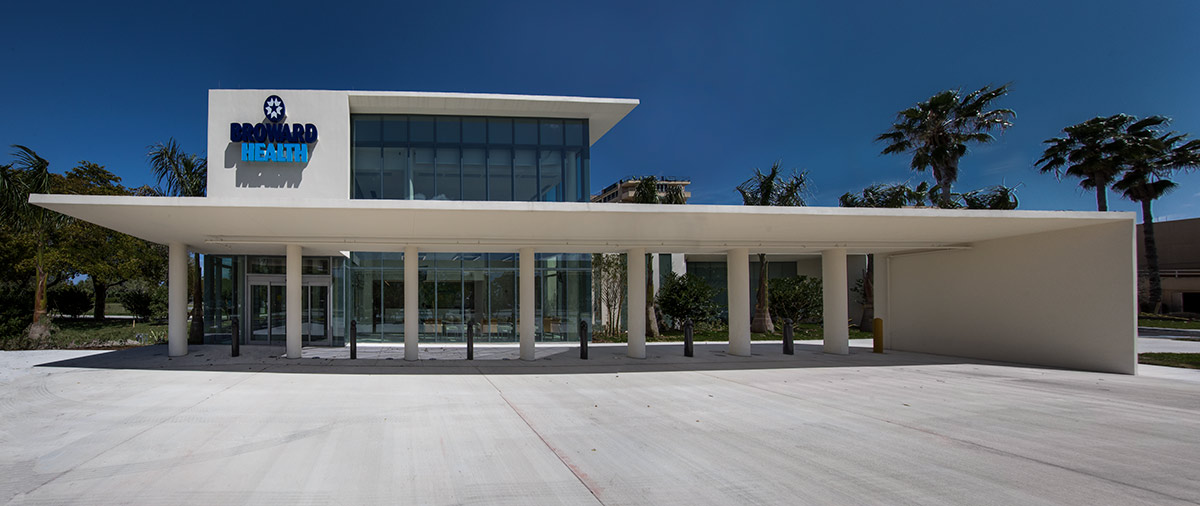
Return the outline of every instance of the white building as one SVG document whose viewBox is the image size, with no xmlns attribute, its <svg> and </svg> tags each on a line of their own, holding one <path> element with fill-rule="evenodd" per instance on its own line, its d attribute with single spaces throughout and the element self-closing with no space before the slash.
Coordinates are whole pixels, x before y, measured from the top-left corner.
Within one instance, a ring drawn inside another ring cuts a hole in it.
<svg viewBox="0 0 1200 506">
<path fill-rule="evenodd" d="M 577 320 L 590 320 L 588 253 L 628 252 L 630 308 L 645 305 L 645 253 L 687 253 L 725 261 L 729 296 L 729 354 L 750 354 L 750 255 L 787 255 L 821 269 L 825 294 L 825 351 L 847 354 L 848 292 L 846 256 L 875 253 L 875 315 L 884 319 L 885 345 L 891 349 L 1121 373 L 1135 371 L 1134 214 L 1120 213 L 906 209 L 786 208 L 698 205 L 670 206 L 588 202 L 590 147 L 638 104 L 637 100 L 481 94 L 274 90 L 212 90 L 209 97 L 208 195 L 194 198 L 57 195 L 31 195 L 32 203 L 170 247 L 169 352 L 186 355 L 186 268 L 188 251 L 206 253 L 206 325 L 212 340 L 227 339 L 235 317 L 245 342 L 285 342 L 288 357 L 299 359 L 303 345 L 340 345 L 352 320 L 364 339 L 404 342 L 406 359 L 418 359 L 420 342 L 460 340 L 467 324 L 478 325 L 480 340 L 519 341 L 522 359 L 532 359 L 536 341 L 573 340 Z M 628 356 L 645 357 L 645 315 L 631 311 Z"/>
</svg>

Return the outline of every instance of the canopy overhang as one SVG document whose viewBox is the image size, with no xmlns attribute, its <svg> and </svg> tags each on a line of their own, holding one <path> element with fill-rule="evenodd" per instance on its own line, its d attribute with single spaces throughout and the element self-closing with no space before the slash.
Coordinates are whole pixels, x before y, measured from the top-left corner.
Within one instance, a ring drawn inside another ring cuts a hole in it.
<svg viewBox="0 0 1200 506">
<path fill-rule="evenodd" d="M 814 207 L 764 207 L 721 205 L 647 205 L 643 204 L 291 199 L 262 200 L 173 197 L 100 196 L 31 194 L 33 204 L 157 243 L 181 243 L 204 254 L 284 254 L 287 245 L 301 245 L 306 255 L 331 255 L 346 251 L 401 251 L 408 245 L 423 251 L 460 252 L 513 252 L 529 246 L 544 252 L 581 253 L 617 252 L 639 247 L 651 252 L 717 253 L 745 247 L 756 253 L 789 254 L 816 254 L 825 249 L 844 248 L 850 254 L 910 252 L 969 248 L 976 242 L 1120 222 L 1133 226 L 1133 212 L 1004 211 L 920 209 L 870 209 Z"/>
</svg>

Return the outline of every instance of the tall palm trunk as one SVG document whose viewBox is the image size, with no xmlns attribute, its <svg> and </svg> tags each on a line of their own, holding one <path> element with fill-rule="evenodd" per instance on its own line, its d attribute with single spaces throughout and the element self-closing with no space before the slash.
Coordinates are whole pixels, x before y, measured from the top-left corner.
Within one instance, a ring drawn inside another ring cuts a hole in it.
<svg viewBox="0 0 1200 506">
<path fill-rule="evenodd" d="M 765 254 L 759 253 L 759 259 L 760 269 L 757 295 L 755 307 L 755 312 L 751 326 L 751 331 L 755 333 L 761 333 L 774 334 L 774 328 L 769 309 L 768 280 L 768 263 Z"/>
<path fill-rule="evenodd" d="M 38 233 L 38 237 L 36 249 L 36 266 L 33 323 L 39 323 L 45 316 L 47 312 L 47 302 L 46 298 L 47 290 L 47 280 L 48 276 L 44 266 L 44 228 L 39 221 Z"/>
<path fill-rule="evenodd" d="M 647 336 L 656 338 L 660 336 L 660 331 L 657 321 L 655 295 L 653 283 L 653 279 L 648 279 L 646 283 L 646 330 Z M 651 268 L 646 270 L 650 276 L 654 276 L 655 272 L 652 265 Z M 653 259 L 653 255 L 648 255 L 649 259 Z"/>
<path fill-rule="evenodd" d="M 192 319 L 189 331 L 189 343 L 196 344 L 202 344 L 204 335 L 203 318 L 203 298 L 201 272 L 200 263 L 201 259 L 199 253 L 195 253 L 194 277 L 192 287 L 193 308 L 191 317 Z"/>
<path fill-rule="evenodd" d="M 1098 211 L 1105 212 L 1103 211 L 1108 211 L 1107 200 L 1107 186 L 1104 182 L 1100 180 L 1099 176 L 1093 176 L 1092 180 L 1097 193 L 1097 203 Z"/>
<path fill-rule="evenodd" d="M 863 278 L 862 291 L 863 303 L 861 316 L 859 325 L 859 329 L 863 331 L 869 332 L 873 331 L 873 324 L 874 316 L 873 307 L 874 255 L 869 253 L 866 257 L 866 270 Z"/>
<path fill-rule="evenodd" d="M 1156 313 L 1161 312 L 1162 287 L 1159 266 L 1159 261 L 1155 239 L 1151 206 L 1152 201 L 1149 199 L 1141 201 L 1143 214 L 1143 236 L 1149 281 L 1149 305 L 1151 310 Z"/>
</svg>

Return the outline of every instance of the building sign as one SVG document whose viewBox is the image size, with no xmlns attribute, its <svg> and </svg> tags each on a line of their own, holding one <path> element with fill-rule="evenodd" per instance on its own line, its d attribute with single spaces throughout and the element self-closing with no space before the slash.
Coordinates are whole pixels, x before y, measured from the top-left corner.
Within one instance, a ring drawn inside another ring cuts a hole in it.
<svg viewBox="0 0 1200 506">
<path fill-rule="evenodd" d="M 310 123 L 286 123 L 286 107 L 280 97 L 273 95 L 265 100 L 263 110 L 266 121 L 255 124 L 247 123 L 230 123 L 230 142 L 241 143 L 241 160 L 252 162 L 272 162 L 307 163 L 309 159 L 309 144 L 316 143 L 318 136 L 317 127 Z"/>
</svg>

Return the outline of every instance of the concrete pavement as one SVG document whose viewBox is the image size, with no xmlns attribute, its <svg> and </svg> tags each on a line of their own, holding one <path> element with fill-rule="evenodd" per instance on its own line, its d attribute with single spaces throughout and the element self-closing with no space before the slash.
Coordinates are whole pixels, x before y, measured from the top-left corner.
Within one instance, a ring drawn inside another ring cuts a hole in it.
<svg viewBox="0 0 1200 506">
<path fill-rule="evenodd" d="M 878 355 L 853 347 L 849 356 L 826 355 L 805 341 L 794 356 L 781 356 L 775 344 L 755 344 L 752 358 L 725 357 L 722 345 L 699 344 L 694 360 L 681 357 L 677 345 L 647 345 L 647 360 L 625 359 L 623 347 L 593 347 L 590 361 L 580 362 L 575 348 L 539 346 L 539 361 L 495 360 L 386 360 L 281 359 L 269 348 L 243 347 L 244 357 L 229 360 L 227 347 L 193 346 L 188 357 L 168 359 L 165 345 L 114 352 L 2 352 L 0 363 L 0 502 L 19 504 L 95 503 L 170 504 L 1109 504 L 1196 504 L 1200 497 L 1200 385 L 1184 381 L 1026 367 L 901 352 Z"/>
</svg>

